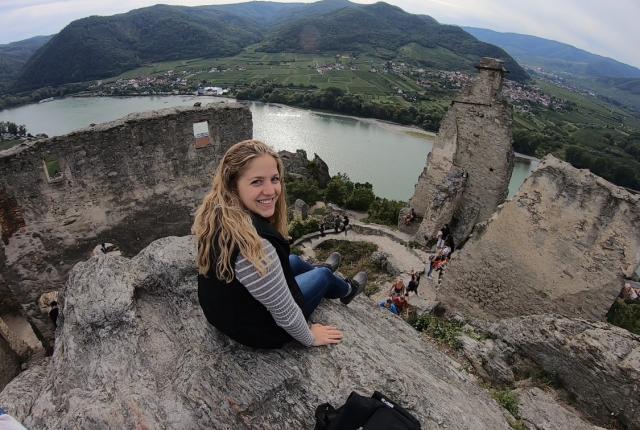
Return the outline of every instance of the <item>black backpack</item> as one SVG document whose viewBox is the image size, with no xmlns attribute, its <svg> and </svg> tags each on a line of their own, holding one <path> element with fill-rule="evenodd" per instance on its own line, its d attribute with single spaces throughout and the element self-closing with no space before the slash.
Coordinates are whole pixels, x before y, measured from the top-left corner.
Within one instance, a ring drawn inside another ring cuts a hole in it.
<svg viewBox="0 0 640 430">
<path fill-rule="evenodd" d="M 318 406 L 315 413 L 316 424 L 313 430 L 421 430 L 420 422 L 403 408 L 376 390 L 370 399 L 352 391 L 344 405 L 336 409 L 328 403 Z"/>
</svg>

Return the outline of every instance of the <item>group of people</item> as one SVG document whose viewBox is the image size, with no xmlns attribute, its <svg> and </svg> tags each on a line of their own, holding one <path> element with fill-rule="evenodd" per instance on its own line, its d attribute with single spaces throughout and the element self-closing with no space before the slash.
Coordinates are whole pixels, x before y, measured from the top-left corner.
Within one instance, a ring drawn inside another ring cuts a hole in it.
<svg viewBox="0 0 640 430">
<path fill-rule="evenodd" d="M 427 270 L 427 276 L 430 280 L 434 271 L 442 272 L 448 263 L 454 246 L 452 236 L 449 227 L 446 223 L 438 232 L 436 236 L 436 252 L 429 260 Z"/>
<path fill-rule="evenodd" d="M 625 282 L 624 286 L 620 292 L 619 297 L 627 302 L 632 303 L 640 303 L 640 288 L 634 286 L 629 282 Z"/>
<path fill-rule="evenodd" d="M 380 308 L 384 308 L 397 315 L 404 311 L 408 306 L 407 298 L 412 291 L 415 295 L 419 295 L 417 291 L 419 284 L 421 275 L 412 270 L 410 274 L 410 279 L 408 284 L 405 284 L 401 277 L 398 277 L 392 285 L 389 291 L 387 299 L 379 303 Z"/>
<path fill-rule="evenodd" d="M 336 217 L 333 222 L 334 233 L 338 234 L 340 231 L 344 231 L 345 237 L 347 234 L 347 230 L 350 222 L 349 218 L 346 214 L 342 216 L 342 220 L 340 217 Z M 327 229 L 327 225 L 331 225 L 332 224 L 324 220 L 321 223 L 319 228 L 321 236 L 324 237 Z"/>
</svg>

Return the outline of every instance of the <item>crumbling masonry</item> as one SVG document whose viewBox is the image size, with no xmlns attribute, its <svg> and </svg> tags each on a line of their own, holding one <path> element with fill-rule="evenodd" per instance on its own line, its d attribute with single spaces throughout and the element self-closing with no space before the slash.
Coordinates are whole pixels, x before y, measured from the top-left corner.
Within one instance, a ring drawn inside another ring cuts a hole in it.
<svg viewBox="0 0 640 430">
<path fill-rule="evenodd" d="M 0 281 L 11 296 L 14 309 L 2 310 L 27 317 L 45 346 L 49 346 L 54 336 L 54 326 L 38 303 L 39 297 L 44 293 L 61 288 L 71 267 L 78 261 L 89 257 L 91 250 L 103 240 L 117 244 L 125 255 L 133 255 L 159 237 L 189 234 L 193 212 L 210 185 L 210 178 L 219 160 L 230 145 L 252 137 L 252 118 L 248 108 L 234 103 L 222 103 L 203 107 L 172 108 L 156 112 L 131 115 L 123 119 L 81 130 L 67 135 L 25 144 L 0 153 L 0 223 L 2 238 L 0 245 Z"/>
<path fill-rule="evenodd" d="M 461 91 L 452 104 L 443 120 L 432 150 L 427 159 L 426 165 L 418 180 L 410 205 L 422 219 L 416 238 L 420 241 L 433 239 L 443 224 L 449 223 L 455 243 L 459 244 L 467 239 L 475 224 L 487 220 L 506 196 L 513 167 L 512 130 L 512 109 L 501 94 L 502 83 L 505 70 L 501 61 L 484 57 L 477 66 L 479 73 L 472 84 Z M 403 224 L 400 219 L 399 226 Z"/>
</svg>

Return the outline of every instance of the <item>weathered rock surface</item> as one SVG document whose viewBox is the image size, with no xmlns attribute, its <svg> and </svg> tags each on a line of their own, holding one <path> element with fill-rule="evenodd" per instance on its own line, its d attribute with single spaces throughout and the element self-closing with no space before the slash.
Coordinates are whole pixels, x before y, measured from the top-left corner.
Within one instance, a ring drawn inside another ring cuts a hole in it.
<svg viewBox="0 0 640 430">
<path fill-rule="evenodd" d="M 303 219 L 301 220 L 305 220 L 308 218 L 309 212 L 309 206 L 307 203 L 300 199 L 296 199 L 296 200 L 293 207 L 294 216 Z"/>
<path fill-rule="evenodd" d="M 511 129 L 512 117 L 511 107 L 501 93 L 504 69 L 501 61 L 484 57 L 478 66 L 479 73 L 472 84 L 464 88 L 453 102 L 442 122 L 432 150 L 428 156 L 425 167 L 418 180 L 410 204 L 423 219 L 415 239 L 422 241 L 434 239 L 438 230 L 447 222 L 450 226 L 455 243 L 461 243 L 469 236 L 475 224 L 487 220 L 507 195 L 509 182 L 513 168 L 512 133 Z"/>
<path fill-rule="evenodd" d="M 294 153 L 284 150 L 278 152 L 286 167 L 287 174 L 297 178 L 306 179 L 310 178 L 316 180 L 322 188 L 326 187 L 330 179 L 329 169 L 327 165 L 318 155 L 314 153 L 314 159 L 310 161 L 308 160 L 306 150 L 299 149 Z"/>
<path fill-rule="evenodd" d="M 603 428 L 594 425 L 582 419 L 576 411 L 565 405 L 560 404 L 553 394 L 542 390 L 536 387 L 514 390 L 519 398 L 519 415 L 529 430 L 557 430 L 561 429 L 582 430 L 604 430 Z"/>
<path fill-rule="evenodd" d="M 477 226 L 473 236 L 451 262 L 438 294 L 438 299 L 448 307 L 465 314 L 481 318 L 492 319 L 531 314 L 554 313 L 572 317 L 602 319 L 622 287 L 624 277 L 632 274 L 640 262 L 640 196 L 632 194 L 584 170 L 575 169 L 569 164 L 548 155 L 522 186 L 518 194 L 504 204 L 488 223 L 482 226 Z"/>
<path fill-rule="evenodd" d="M 11 348 L 9 343 L 0 335 L 0 363 L 2 363 L 0 370 L 0 390 L 20 372 L 20 363 L 18 358 Z"/>
<path fill-rule="evenodd" d="M 487 327 L 490 333 L 515 348 L 523 355 L 528 357 L 549 374 L 555 376 L 560 382 L 563 388 L 573 395 L 577 405 L 585 413 L 603 422 L 615 417 L 630 429 L 640 429 L 640 337 L 620 328 L 601 322 L 594 322 L 578 319 L 570 319 L 548 315 L 536 315 L 502 320 Z"/>
<path fill-rule="evenodd" d="M 474 368 L 478 375 L 484 379 L 493 383 L 509 385 L 515 382 L 515 378 L 514 373 L 508 362 L 514 351 L 509 347 L 504 345 L 502 341 L 498 339 L 477 340 L 469 336 L 461 336 L 462 351 L 464 355 Z"/>
<path fill-rule="evenodd" d="M 71 271 L 62 299 L 55 351 L 47 366 L 28 370 L 12 381 L 0 395 L 0 404 L 31 429 L 79 428 L 86 429 L 119 428 L 312 429 L 314 407 L 323 402 L 342 404 L 351 390 L 369 394 L 375 389 L 382 390 L 412 411 L 426 428 L 469 429 L 509 429 L 500 409 L 469 375 L 459 370 L 449 358 L 431 347 L 407 324 L 383 311 L 365 297 L 359 297 L 346 307 L 334 301 L 323 303 L 313 316 L 314 321 L 333 323 L 345 330 L 345 340 L 337 346 L 309 349 L 293 344 L 276 351 L 256 351 L 236 344 L 207 324 L 197 302 L 193 239 L 172 237 L 155 241 L 134 258 L 99 256 L 79 264 Z"/>
</svg>

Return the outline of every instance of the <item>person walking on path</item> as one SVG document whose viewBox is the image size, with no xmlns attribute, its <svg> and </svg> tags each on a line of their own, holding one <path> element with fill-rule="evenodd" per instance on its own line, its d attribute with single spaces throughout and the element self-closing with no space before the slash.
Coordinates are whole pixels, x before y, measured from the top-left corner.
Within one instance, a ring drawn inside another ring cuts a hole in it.
<svg viewBox="0 0 640 430">
<path fill-rule="evenodd" d="M 347 230 L 349 223 L 349 219 L 347 215 L 345 214 L 343 217 L 343 230 L 346 237 L 347 234 Z"/>
<path fill-rule="evenodd" d="M 405 296 L 409 296 L 409 292 L 414 292 L 415 295 L 418 296 L 417 290 L 419 285 L 421 275 L 413 270 L 412 270 L 410 276 L 411 274 L 411 278 L 408 284 L 407 284 Z"/>
</svg>

